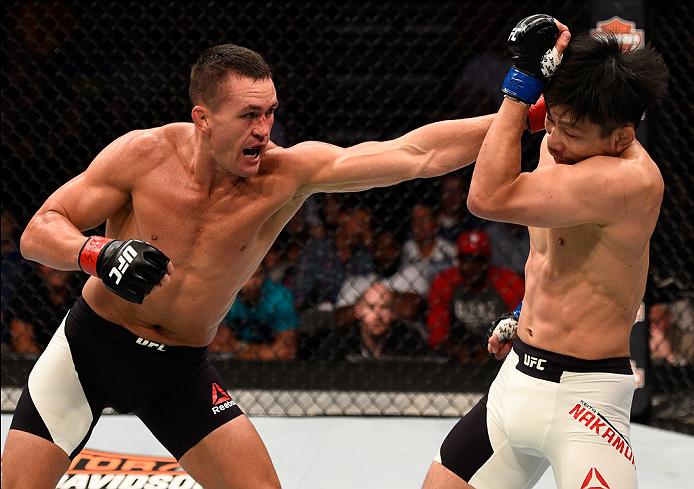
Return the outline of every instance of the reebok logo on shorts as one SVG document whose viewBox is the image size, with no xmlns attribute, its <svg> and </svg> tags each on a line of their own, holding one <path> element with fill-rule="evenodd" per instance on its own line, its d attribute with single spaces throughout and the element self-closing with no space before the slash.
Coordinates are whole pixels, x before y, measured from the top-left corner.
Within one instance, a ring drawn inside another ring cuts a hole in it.
<svg viewBox="0 0 694 489">
<path fill-rule="evenodd" d="M 582 484 L 580 489 L 610 489 L 610 487 L 607 483 L 604 478 L 596 468 L 591 468 L 585 478 Z"/>
<path fill-rule="evenodd" d="M 628 442 L 605 417 L 594 408 L 586 402 L 581 400 L 568 412 L 572 417 L 587 428 L 602 438 L 629 461 L 632 465 L 636 464 L 633 452 Z"/>
<path fill-rule="evenodd" d="M 217 414 L 220 412 L 230 408 L 236 404 L 232 399 L 230 395 L 216 383 L 212 383 L 212 410 L 213 414 Z"/>
</svg>

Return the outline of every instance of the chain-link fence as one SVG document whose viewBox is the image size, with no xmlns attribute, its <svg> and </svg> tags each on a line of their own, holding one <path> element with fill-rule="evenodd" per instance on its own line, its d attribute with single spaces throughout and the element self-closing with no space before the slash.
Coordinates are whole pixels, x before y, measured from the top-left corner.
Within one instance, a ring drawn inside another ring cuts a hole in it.
<svg viewBox="0 0 694 489">
<path fill-rule="evenodd" d="M 83 277 L 26 264 L 17 253 L 17 236 L 30 217 L 52 191 L 83 169 L 108 142 L 133 129 L 189 120 L 187 82 L 190 65 L 202 48 L 230 41 L 258 50 L 271 64 L 281 105 L 272 139 L 283 145 L 314 139 L 342 145 L 393 138 L 430 121 L 492 113 L 500 104 L 499 84 L 510 63 L 504 39 L 518 19 L 536 12 L 551 13 L 578 32 L 592 27 L 586 2 L 492 2 L 368 0 L 327 5 L 322 2 L 67 2 L 49 1 L 15 2 L 4 9 L 2 43 L 2 323 L 2 409 L 11 411 L 36 357 L 81 287 Z M 314 196 L 288 225 L 264 262 L 264 276 L 288 298 L 290 313 L 253 325 L 243 311 L 232 309 L 212 346 L 214 361 L 240 404 L 251 414 L 356 414 L 461 415 L 488 387 L 499 366 L 480 347 L 483 330 L 492 318 L 513 308 L 523 295 L 523 265 L 528 243 L 524 229 L 474 219 L 463 206 L 471 172 L 462 170 L 454 175 L 355 194 Z M 692 251 L 692 200 L 687 190 L 694 184 L 688 165 L 692 83 L 687 71 L 692 62 L 690 11 L 680 2 L 670 2 L 648 12 L 647 37 L 664 56 L 671 70 L 670 99 L 649 119 L 648 148 L 661 168 L 668 188 L 652 248 L 652 269 L 646 311 L 665 316 L 651 335 L 653 368 L 647 371 L 646 383 L 653 394 L 653 411 L 643 415 L 663 426 L 691 432 L 694 391 L 692 369 Z M 495 271 L 483 297 L 460 288 L 460 276 L 450 269 L 466 252 L 485 250 Z M 386 333 L 370 331 L 359 308 L 371 295 L 390 311 Z M 536 160 L 539 136 L 524 140 L 524 167 L 531 168 Z M 424 259 L 421 243 L 433 243 L 429 259 Z M 269 353 L 284 361 L 258 361 Z"/>
</svg>

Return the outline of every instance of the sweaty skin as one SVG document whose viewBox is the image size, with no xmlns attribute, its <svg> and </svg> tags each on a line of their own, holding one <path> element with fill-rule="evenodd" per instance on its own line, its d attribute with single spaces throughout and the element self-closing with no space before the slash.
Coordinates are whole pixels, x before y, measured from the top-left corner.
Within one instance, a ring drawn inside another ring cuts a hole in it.
<svg viewBox="0 0 694 489">
<path fill-rule="evenodd" d="M 527 225 L 530 237 L 530 251 L 525 270 L 526 288 L 517 334 L 523 342 L 539 348 L 584 359 L 598 359 L 629 356 L 629 338 L 645 289 L 649 256 L 649 241 L 657 221 L 663 196 L 664 183 L 658 167 L 636 139 L 634 124 L 625 124 L 605 134 L 600 126 L 585 120 L 574 124 L 568 107 L 548 107 L 545 123 L 547 134 L 542 142 L 538 167 L 532 172 L 520 172 L 520 136 L 528 109 L 524 104 L 506 98 L 482 146 L 474 171 L 468 201 L 470 211 L 482 218 Z M 496 336 L 491 336 L 488 349 L 500 359 L 510 351 L 510 343 L 501 345 Z M 555 46 L 560 55 L 568 45 L 570 34 L 566 26 L 556 21 L 561 33 Z"/>
<path fill-rule="evenodd" d="M 530 251 L 526 267 L 526 291 L 518 332 L 519 337 L 526 343 L 548 350 L 586 359 L 594 359 L 629 356 L 629 338 L 645 289 L 649 259 L 649 239 L 655 227 L 663 194 L 662 180 L 659 170 L 640 144 L 635 140 L 630 147 L 617 158 L 595 156 L 591 164 L 596 166 L 596 178 L 602 170 L 597 165 L 612 165 L 623 179 L 638 182 L 630 191 L 624 188 L 604 189 L 597 182 L 594 192 L 609 191 L 613 196 L 611 209 L 615 214 L 615 219 L 603 224 L 589 223 L 572 226 L 545 228 L 529 226 Z M 542 148 L 538 173 L 543 167 L 557 165 L 547 151 L 546 139 Z"/>
<path fill-rule="evenodd" d="M 133 187 L 131 201 L 108 220 L 106 235 L 110 237 L 142 239 L 163 250 L 175 266 L 169 283 L 149 295 L 142 307 L 123 300 L 108 291 L 96 277 L 90 277 L 83 291 L 84 298 L 100 315 L 113 322 L 124 325 L 135 334 L 161 343 L 203 346 L 211 342 L 221 321 L 244 283 L 252 274 L 282 228 L 304 201 L 296 194 L 294 182 L 280 166 L 276 155 L 281 149 L 271 150 L 265 153 L 258 175 L 248 178 L 229 176 L 210 189 L 197 185 L 192 173 L 178 155 L 190 148 L 176 148 L 177 141 L 190 141 L 195 131 L 193 124 L 173 124 L 131 136 L 146 145 L 152 139 L 169 146 L 162 152 L 160 146 L 154 150 L 161 153 L 161 159 L 154 165 L 149 157 L 143 161 L 152 170 L 137 177 Z"/>
<path fill-rule="evenodd" d="M 438 176 L 471 163 L 475 159 L 493 116 L 438 122 L 415 130 L 393 141 L 363 143 L 348 149 L 322 143 L 308 142 L 284 149 L 268 142 L 277 101 L 273 81 L 231 77 L 222 106 L 212 109 L 196 106 L 193 110 L 193 123 L 176 123 L 152 129 L 134 131 L 119 138 L 101 152 L 86 170 L 55 192 L 31 220 L 21 239 L 23 256 L 61 270 L 77 270 L 77 256 L 86 238 L 81 233 L 106 221 L 106 236 L 118 239 L 139 239 L 149 242 L 170 257 L 172 266 L 160 285 L 139 306 L 124 300 L 107 290 L 99 279 L 90 277 L 83 290 L 84 299 L 100 316 L 152 341 L 172 345 L 205 346 L 211 342 L 219 324 L 246 280 L 251 276 L 281 230 L 310 194 L 317 192 L 353 191 L 394 184 L 408 179 Z M 252 146 L 261 148 L 261 156 L 246 157 L 242 150 Z"/>
<path fill-rule="evenodd" d="M 629 335 L 644 293 L 648 266 L 649 240 L 658 218 L 664 185 L 657 166 L 636 139 L 626 142 L 616 134 L 604 140 L 599 140 L 599 127 L 586 123 L 570 133 L 563 119 L 556 125 L 548 119 L 548 136 L 543 140 L 538 168 L 532 172 L 520 173 L 516 153 L 519 143 L 500 141 L 512 137 L 516 139 L 525 106 L 506 99 L 480 153 L 475 172 L 468 204 L 472 212 L 484 218 L 527 225 L 529 230 L 531 247 L 526 267 L 526 290 L 518 330 L 520 340 L 539 348 L 584 359 L 597 359 L 629 356 Z M 571 154 L 566 143 L 567 134 L 586 142 L 585 152 L 609 151 L 612 156 L 591 156 L 584 159 L 580 153 Z M 496 341 L 489 349 L 499 353 Z M 497 356 L 502 356 L 509 350 L 507 345 Z M 499 165 L 502 160 L 515 165 Z"/>
</svg>

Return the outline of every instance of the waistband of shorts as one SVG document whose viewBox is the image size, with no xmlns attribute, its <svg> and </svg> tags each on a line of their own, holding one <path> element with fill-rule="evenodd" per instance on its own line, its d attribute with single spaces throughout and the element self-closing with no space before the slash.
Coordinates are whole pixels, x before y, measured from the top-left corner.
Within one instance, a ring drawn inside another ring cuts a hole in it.
<svg viewBox="0 0 694 489">
<path fill-rule="evenodd" d="M 81 295 L 76 300 L 68 314 L 67 321 L 73 330 L 83 337 L 94 337 L 114 343 L 137 352 L 148 353 L 155 355 L 198 356 L 206 353 L 208 347 L 173 346 L 159 343 L 137 336 L 123 326 L 109 321 L 98 315 L 87 303 Z"/>
<path fill-rule="evenodd" d="M 533 377 L 554 382 L 560 382 L 563 372 L 594 373 L 605 373 L 627 375 L 633 375 L 629 357 L 620 357 L 592 360 L 581 359 L 545 350 L 526 344 L 518 338 L 513 339 L 513 349 L 519 357 L 516 369 Z"/>
</svg>

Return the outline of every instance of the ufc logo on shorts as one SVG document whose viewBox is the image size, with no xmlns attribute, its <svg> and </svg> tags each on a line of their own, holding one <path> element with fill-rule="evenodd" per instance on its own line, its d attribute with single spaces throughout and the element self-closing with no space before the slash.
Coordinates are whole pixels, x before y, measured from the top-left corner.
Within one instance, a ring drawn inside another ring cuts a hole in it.
<svg viewBox="0 0 694 489">
<path fill-rule="evenodd" d="M 536 368 L 538 370 L 544 370 L 543 364 L 547 362 L 545 359 L 541 359 L 524 353 L 524 358 L 523 363 L 527 366 L 532 368 Z"/>
<path fill-rule="evenodd" d="M 136 338 L 136 343 L 140 345 L 145 346 L 152 348 L 155 348 L 160 351 L 166 351 L 165 349 L 165 345 L 148 340 L 145 339 L 141 337 Z"/>
<path fill-rule="evenodd" d="M 118 267 L 112 267 L 109 273 L 109 277 L 116 276 L 115 284 L 118 285 L 123 275 L 129 266 L 137 255 L 137 253 L 133 247 L 129 245 L 123 250 L 117 258 L 118 262 Z"/>
</svg>

